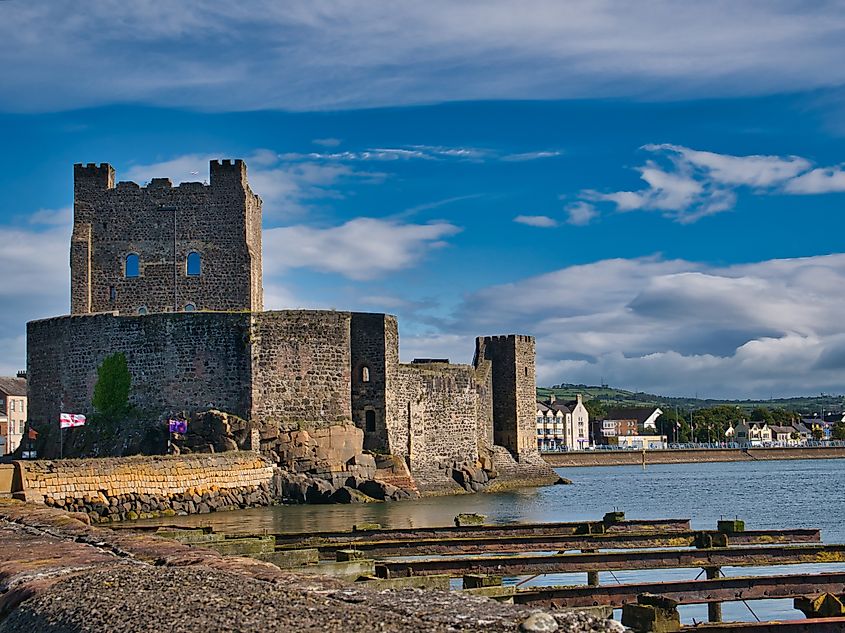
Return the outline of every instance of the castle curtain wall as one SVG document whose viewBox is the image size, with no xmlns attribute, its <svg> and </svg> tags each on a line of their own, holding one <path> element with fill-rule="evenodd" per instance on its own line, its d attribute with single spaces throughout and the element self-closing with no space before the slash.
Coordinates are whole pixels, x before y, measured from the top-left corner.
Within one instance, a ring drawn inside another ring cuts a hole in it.
<svg viewBox="0 0 845 633">
<path fill-rule="evenodd" d="M 351 383 L 351 349 L 350 332 L 351 314 L 347 312 L 294 310 L 257 313 L 252 314 L 251 344 L 252 350 L 252 419 L 262 424 L 271 423 L 281 428 L 315 428 L 338 424 L 352 424 Z"/>
<path fill-rule="evenodd" d="M 57 424 L 59 412 L 93 414 L 91 400 L 97 379 L 97 369 L 105 357 L 117 352 L 124 352 L 132 379 L 131 402 L 141 409 L 166 415 L 217 408 L 245 418 L 249 416 L 250 390 L 249 314 L 159 314 L 142 317 L 107 314 L 62 317 L 30 322 L 27 326 L 27 359 L 30 400 L 30 421 L 36 424 Z"/>
</svg>

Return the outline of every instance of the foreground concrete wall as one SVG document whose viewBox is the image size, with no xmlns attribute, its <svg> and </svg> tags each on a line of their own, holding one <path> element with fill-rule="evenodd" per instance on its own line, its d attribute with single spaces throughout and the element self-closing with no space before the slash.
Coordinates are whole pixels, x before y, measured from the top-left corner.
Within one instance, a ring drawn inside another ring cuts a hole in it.
<svg viewBox="0 0 845 633">
<path fill-rule="evenodd" d="M 223 489 L 253 487 L 269 484 L 273 475 L 273 467 L 268 460 L 253 452 L 238 451 L 211 455 L 166 456 L 62 460 L 40 460 L 14 462 L 20 470 L 20 479 L 28 501 L 44 502 L 48 497 L 53 500 L 102 496 L 109 497 L 131 494 L 142 494 L 163 497 L 185 493 L 189 489 L 210 490 L 212 486 Z"/>
</svg>

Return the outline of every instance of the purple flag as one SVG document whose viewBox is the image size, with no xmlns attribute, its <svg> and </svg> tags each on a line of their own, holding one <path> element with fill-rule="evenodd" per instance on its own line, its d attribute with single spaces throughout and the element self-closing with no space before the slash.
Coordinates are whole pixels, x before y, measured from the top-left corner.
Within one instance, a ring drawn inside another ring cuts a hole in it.
<svg viewBox="0 0 845 633">
<path fill-rule="evenodd" d="M 169 422 L 169 432 L 172 433 L 185 434 L 187 431 L 187 424 L 188 424 L 186 420 L 178 420 L 170 419 Z"/>
</svg>

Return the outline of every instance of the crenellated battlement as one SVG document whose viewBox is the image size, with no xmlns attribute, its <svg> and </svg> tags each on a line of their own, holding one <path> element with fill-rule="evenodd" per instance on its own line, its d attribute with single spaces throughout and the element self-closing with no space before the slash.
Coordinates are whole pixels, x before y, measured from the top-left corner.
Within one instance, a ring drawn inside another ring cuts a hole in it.
<svg viewBox="0 0 845 633">
<path fill-rule="evenodd" d="M 82 313 L 116 310 L 131 314 L 146 314 L 187 310 L 239 310 L 260 309 L 262 305 L 261 262 L 261 200 L 250 191 L 244 161 L 238 160 L 210 160 L 208 182 L 184 182 L 176 186 L 168 177 L 154 177 L 143 185 L 130 181 L 115 182 L 115 170 L 107 163 L 75 164 L 74 169 L 74 225 L 71 253 L 71 312 Z M 189 256 L 198 268 L 187 269 Z"/>
<path fill-rule="evenodd" d="M 112 166 L 108 163 L 90 163 L 86 164 L 78 163 L 74 165 L 74 186 L 76 191 L 83 188 L 90 189 L 109 189 L 114 188 L 114 180 L 115 172 Z"/>
</svg>

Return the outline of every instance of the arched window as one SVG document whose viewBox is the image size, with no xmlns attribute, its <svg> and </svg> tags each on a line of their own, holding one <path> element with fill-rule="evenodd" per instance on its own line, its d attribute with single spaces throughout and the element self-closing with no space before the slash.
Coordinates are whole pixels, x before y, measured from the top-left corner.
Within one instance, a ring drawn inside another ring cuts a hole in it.
<svg viewBox="0 0 845 633">
<path fill-rule="evenodd" d="M 126 278 L 133 278 L 139 276 L 139 257 L 136 253 L 131 253 L 126 255 L 125 262 L 125 270 L 124 270 Z"/>
<path fill-rule="evenodd" d="M 147 310 L 146 306 L 140 306 L 137 311 L 138 315 L 145 315 L 147 314 Z"/>
<path fill-rule="evenodd" d="M 184 308 L 185 313 L 186 312 L 192 312 L 197 310 L 196 305 L 192 303 L 187 303 Z"/>
<path fill-rule="evenodd" d="M 361 370 L 361 381 L 364 382 L 369 382 L 370 380 L 370 372 L 368 367 L 367 366 L 363 366 Z"/>
<path fill-rule="evenodd" d="M 365 424 L 367 432 L 375 432 L 376 428 L 376 414 L 374 410 L 367 410 L 365 413 Z"/>
<path fill-rule="evenodd" d="M 186 272 L 188 276 L 200 276 L 201 272 L 201 254 L 195 251 L 193 251 L 188 254 L 186 262 Z"/>
</svg>

